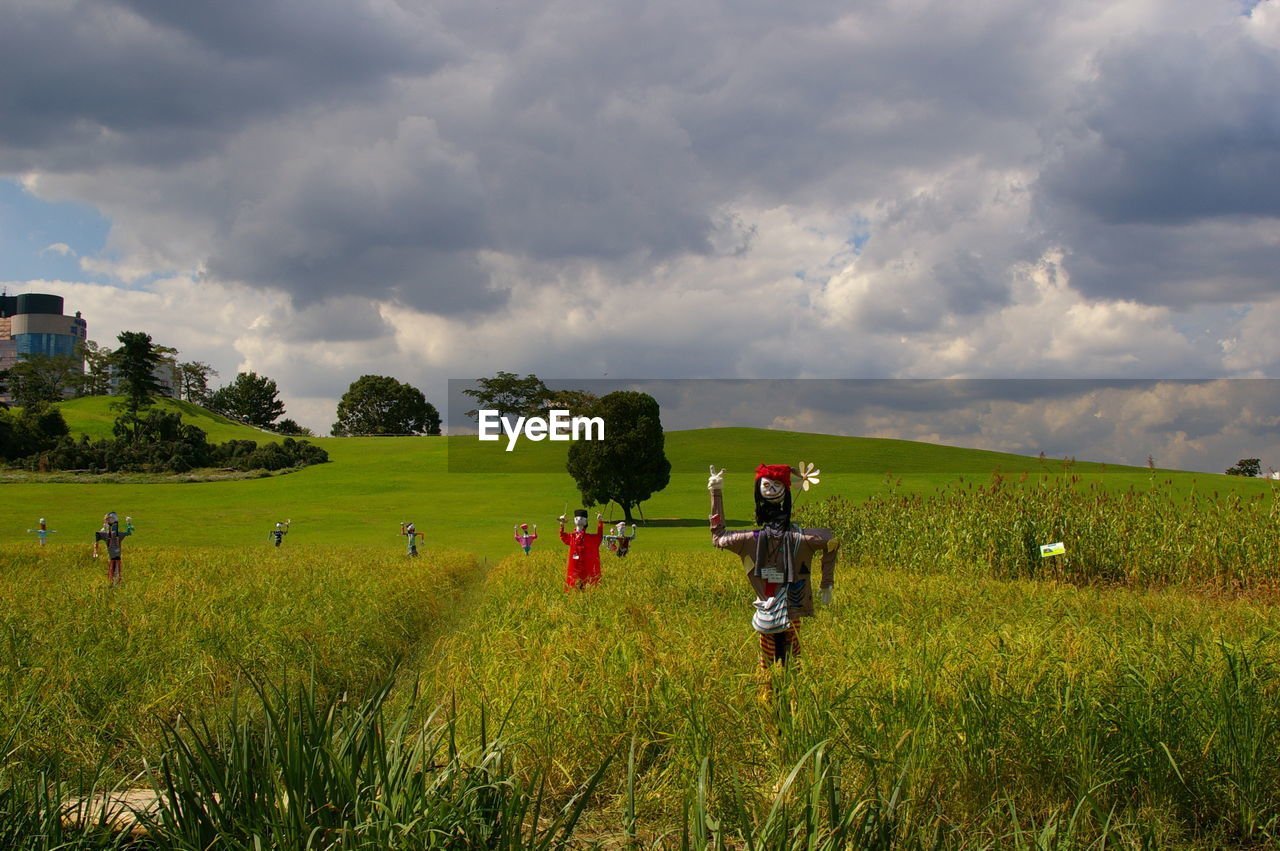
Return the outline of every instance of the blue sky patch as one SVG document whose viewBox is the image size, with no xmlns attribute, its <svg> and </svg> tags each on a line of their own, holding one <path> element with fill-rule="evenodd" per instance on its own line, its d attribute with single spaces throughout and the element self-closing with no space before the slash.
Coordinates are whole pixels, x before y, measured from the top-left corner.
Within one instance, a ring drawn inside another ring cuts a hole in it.
<svg viewBox="0 0 1280 851">
<path fill-rule="evenodd" d="M 84 272 L 79 265 L 79 257 L 100 255 L 112 223 L 92 206 L 73 202 L 48 202 L 31 195 L 14 179 L 0 179 L 0 280 L 17 281 L 40 279 L 82 281 L 100 281 L 103 277 Z"/>
</svg>

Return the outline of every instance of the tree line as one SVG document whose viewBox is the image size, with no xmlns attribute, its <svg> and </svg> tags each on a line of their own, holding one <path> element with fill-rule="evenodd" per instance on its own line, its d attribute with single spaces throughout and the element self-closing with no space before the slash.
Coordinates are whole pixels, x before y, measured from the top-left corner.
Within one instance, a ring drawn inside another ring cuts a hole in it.
<svg viewBox="0 0 1280 851">
<path fill-rule="evenodd" d="M 167 367 L 176 385 L 171 390 L 180 398 L 242 422 L 290 436 L 311 433 L 283 415 L 286 411 L 274 379 L 244 371 L 224 386 L 210 391 L 209 382 L 219 372 L 202 361 L 179 362 L 176 349 L 155 343 L 148 333 L 127 330 L 116 337 L 120 345 L 113 350 L 89 340 L 73 355 L 24 357 L 0 376 L 21 412 L 0 411 L 0 459 L 34 468 L 112 470 L 131 469 L 184 471 L 208 465 L 273 469 L 328 460 L 322 449 L 291 440 L 258 448 L 252 441 L 236 441 L 216 446 L 207 443 L 203 430 L 183 423 L 177 414 L 147 410 L 165 390 L 157 374 Z M 628 523 L 635 507 L 668 484 L 670 473 L 657 401 L 645 393 L 617 392 L 600 397 L 583 390 L 552 390 L 537 376 L 500 371 L 465 391 L 481 408 L 512 417 L 546 416 L 554 408 L 578 416 L 602 417 L 606 424 L 606 440 L 575 442 L 569 449 L 567 471 L 574 479 L 587 507 L 617 501 Z M 440 435 L 441 415 L 418 388 L 388 376 L 364 375 L 353 381 L 339 402 L 331 433 L 335 436 L 382 435 Z M 112 441 L 73 440 L 64 419 L 52 404 L 68 396 L 112 395 L 119 397 Z"/>
<path fill-rule="evenodd" d="M 188 399 L 212 408 L 216 405 L 255 425 L 268 426 L 285 411 L 274 382 L 251 373 L 242 373 L 229 385 L 211 393 L 207 391 L 208 376 L 217 373 L 201 362 L 177 365 L 174 349 L 155 344 L 148 333 L 125 331 L 116 337 L 121 346 L 109 351 L 89 340 L 83 347 L 84 371 L 74 355 L 25 357 L 0 375 L 21 411 L 0 410 L 0 460 L 36 470 L 183 472 L 202 467 L 217 466 L 242 470 L 298 467 L 329 460 L 324 449 L 290 438 L 258 448 L 256 441 L 230 441 L 215 445 L 208 442 L 205 431 L 184 422 L 177 413 L 149 409 L 166 388 L 157 374 L 167 365 L 174 376 L 185 376 L 182 386 Z M 71 438 L 65 419 L 53 403 L 67 395 L 112 395 L 119 398 L 112 406 L 118 412 L 111 439 Z"/>
<path fill-rule="evenodd" d="M 230 383 L 212 390 L 209 381 L 220 374 L 210 364 L 197 360 L 179 361 L 177 349 L 156 343 L 145 332 L 125 331 L 118 336 L 119 347 L 112 349 L 90 339 L 79 344 L 75 353 L 62 355 L 22 355 L 12 367 L 0 372 L 0 386 L 12 397 L 14 406 L 25 409 L 73 397 L 122 395 L 121 388 L 144 388 L 147 395 L 171 395 L 245 423 L 288 435 L 308 435 L 308 431 L 291 419 L 280 419 L 286 412 L 275 381 L 251 371 L 238 373 Z M 155 373 L 167 370 L 174 380 L 167 390 Z"/>
<path fill-rule="evenodd" d="M 69 397 L 125 395 L 127 401 L 137 391 L 150 396 L 166 394 L 156 372 L 167 370 L 173 377 L 171 395 L 246 424 L 290 436 L 312 436 L 311 432 L 288 417 L 275 380 L 255 372 L 238 372 L 231 382 L 212 390 L 209 382 L 220 374 L 209 364 L 198 360 L 180 361 L 176 348 L 157 344 L 144 332 L 123 332 L 117 339 L 121 346 L 112 350 L 90 339 L 81 344 L 74 355 L 24 355 L 8 370 L 0 371 L 0 393 L 8 392 L 15 407 L 31 412 Z M 335 436 L 370 435 L 437 435 L 442 432 L 439 412 L 417 388 L 387 376 L 364 375 L 352 383 L 340 402 L 331 432 Z M 136 414 L 136 402 L 126 401 L 130 411 Z"/>
</svg>

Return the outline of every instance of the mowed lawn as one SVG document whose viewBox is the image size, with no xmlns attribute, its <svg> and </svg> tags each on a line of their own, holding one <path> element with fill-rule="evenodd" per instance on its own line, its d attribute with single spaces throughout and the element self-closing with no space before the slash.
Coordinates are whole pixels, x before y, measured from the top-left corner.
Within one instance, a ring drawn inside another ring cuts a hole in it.
<svg viewBox="0 0 1280 851">
<path fill-rule="evenodd" d="M 12 482 L 0 485 L 0 509 L 9 520 L 0 530 L 0 544 L 35 539 L 25 533 L 41 516 L 49 519 L 52 546 L 88 546 L 106 510 L 132 516 L 138 531 L 131 547 L 172 546 L 265 547 L 276 521 L 293 521 L 286 544 L 355 545 L 385 550 L 402 546 L 398 524 L 411 520 L 426 534 L 425 550 L 464 550 L 490 560 L 515 551 L 511 528 L 518 523 L 538 524 L 542 546 L 559 547 L 555 518 L 582 505 L 574 482 L 563 470 L 566 443 L 523 443 L 509 454 L 497 443 L 484 445 L 489 459 L 485 464 L 449 464 L 449 440 L 475 443 L 474 438 L 312 438 L 328 451 L 332 462 L 285 475 L 238 481 L 133 484 Z M 726 505 L 730 526 L 751 524 L 751 484 L 756 464 L 814 462 L 824 471 L 816 490 L 796 496 L 799 503 L 838 494 L 860 501 L 877 494 L 931 493 L 960 481 L 986 483 L 997 470 L 1008 479 L 1073 476 L 1115 491 L 1164 485 L 1178 494 L 1239 490 L 1251 494 L 1269 489 L 1269 482 L 1222 476 L 1028 457 L 913 442 L 737 428 L 668 432 L 665 447 L 673 468 L 670 485 L 640 506 L 644 517 L 635 546 L 649 550 L 698 550 L 707 547 L 705 483 L 709 464 L 726 469 Z M 217 441 L 230 439 L 279 440 L 277 436 L 240 425 L 185 403 L 167 402 Z M 67 402 L 62 407 L 73 432 L 105 437 L 114 414 L 105 398 Z M 613 521 L 621 519 L 621 510 L 615 505 L 596 508 Z M 509 472 L 459 472 L 458 467 L 513 471 Z"/>
</svg>

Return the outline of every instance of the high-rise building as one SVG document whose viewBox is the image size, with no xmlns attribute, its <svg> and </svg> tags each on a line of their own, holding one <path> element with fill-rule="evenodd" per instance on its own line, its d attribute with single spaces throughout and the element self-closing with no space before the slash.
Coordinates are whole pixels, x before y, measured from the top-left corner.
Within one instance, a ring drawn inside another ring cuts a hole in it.
<svg viewBox="0 0 1280 851">
<path fill-rule="evenodd" d="M 87 340 L 87 323 L 78 311 L 72 316 L 63 315 L 64 301 L 61 296 L 36 293 L 26 293 L 13 296 L 0 295 L 0 369 L 10 368 L 23 355 L 53 355 L 76 354 L 78 345 Z"/>
</svg>

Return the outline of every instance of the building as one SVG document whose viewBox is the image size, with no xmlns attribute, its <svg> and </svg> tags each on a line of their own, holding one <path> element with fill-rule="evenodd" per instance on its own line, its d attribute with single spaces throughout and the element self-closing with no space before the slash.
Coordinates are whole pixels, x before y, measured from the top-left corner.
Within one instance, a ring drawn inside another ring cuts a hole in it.
<svg viewBox="0 0 1280 851">
<path fill-rule="evenodd" d="M 87 323 L 78 310 L 74 316 L 63 315 L 64 297 L 49 294 L 27 293 L 13 296 L 0 293 L 0 370 L 8 369 L 26 355 L 76 355 L 87 340 Z M 153 369 L 153 375 L 161 385 L 160 395 L 175 396 L 178 383 L 175 363 L 166 361 Z M 113 371 L 108 385 L 112 394 L 118 394 L 120 380 Z M 11 397 L 0 394 L 0 402 L 12 402 Z"/>
<path fill-rule="evenodd" d="M 79 312 L 72 316 L 63 315 L 64 301 L 61 296 L 36 293 L 26 293 L 13 296 L 0 295 L 0 370 L 13 366 L 22 355 L 74 355 L 87 338 L 87 324 Z"/>
</svg>

